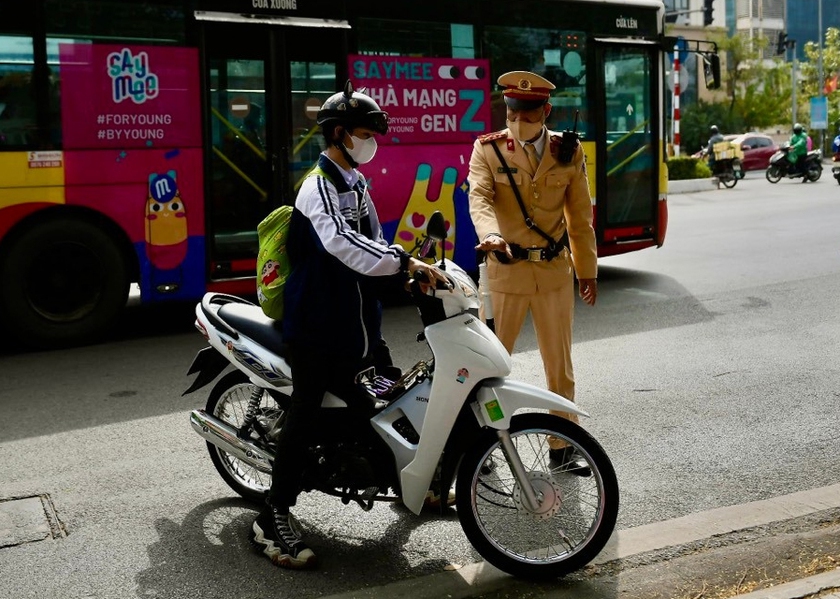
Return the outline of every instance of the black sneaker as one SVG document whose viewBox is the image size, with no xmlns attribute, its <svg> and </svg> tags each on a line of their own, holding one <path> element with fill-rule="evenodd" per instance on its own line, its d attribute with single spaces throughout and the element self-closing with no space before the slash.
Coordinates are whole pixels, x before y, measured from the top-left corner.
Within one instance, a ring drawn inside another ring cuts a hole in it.
<svg viewBox="0 0 840 599">
<path fill-rule="evenodd" d="M 255 546 L 277 566 L 294 569 L 309 569 L 316 565 L 316 557 L 314 553 L 301 539 L 299 525 L 291 514 L 281 514 L 275 507 L 266 507 L 253 522 L 251 539 Z"/>
<path fill-rule="evenodd" d="M 588 477 L 592 475 L 591 470 L 584 460 L 577 454 L 573 447 L 567 446 L 562 448 L 549 450 L 549 457 L 550 461 L 557 465 L 562 471 L 582 477 Z"/>
</svg>

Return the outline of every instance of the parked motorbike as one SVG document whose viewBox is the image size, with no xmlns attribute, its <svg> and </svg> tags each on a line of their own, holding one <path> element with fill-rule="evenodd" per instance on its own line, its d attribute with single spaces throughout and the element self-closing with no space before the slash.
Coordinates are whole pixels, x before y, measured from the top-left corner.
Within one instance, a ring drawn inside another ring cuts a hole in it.
<svg viewBox="0 0 840 599">
<path fill-rule="evenodd" d="M 790 142 L 785 142 L 774 155 L 770 158 L 769 165 L 766 171 L 766 179 L 771 183 L 775 184 L 784 177 L 791 179 L 802 178 L 802 182 L 810 181 L 815 182 L 820 178 L 822 171 L 822 153 L 820 149 L 813 150 L 807 153 L 802 170 L 796 169 L 795 165 L 788 160 L 787 156 L 790 151 Z"/>
<path fill-rule="evenodd" d="M 838 152 L 833 154 L 832 160 L 834 164 L 832 167 L 832 174 L 835 179 L 840 185 L 840 152 Z"/>
<path fill-rule="evenodd" d="M 614 468 L 601 446 L 583 427 L 544 411 L 549 409 L 586 416 L 574 403 L 554 393 L 510 378 L 511 357 L 493 332 L 475 315 L 480 296 L 472 277 L 443 255 L 438 265 L 450 283 L 425 291 L 416 280 L 409 288 L 424 327 L 417 340 L 427 343 L 432 357 L 419 361 L 394 381 L 371 369 L 358 375 L 355 401 L 362 397 L 365 407 L 350 406 L 346 393 L 325 393 L 318 422 L 322 426 L 307 446 L 304 491 L 321 491 L 369 511 L 377 501 L 402 502 L 413 514 L 419 514 L 430 488 L 445 494 L 455 483 L 455 507 L 465 535 L 481 556 L 501 570 L 520 577 L 557 577 L 582 568 L 601 551 L 615 528 L 620 496 Z M 212 462 L 222 479 L 241 496 L 261 503 L 270 485 L 276 442 L 290 404 L 291 373 L 279 324 L 265 316 L 260 307 L 240 298 L 220 293 L 207 293 L 196 307 L 196 327 L 210 345 L 197 353 L 188 373 L 198 375 L 185 394 L 210 384 L 230 365 L 235 368 L 220 378 L 211 391 L 205 408 L 191 412 L 191 427 L 206 441 Z M 550 461 L 548 439 L 553 437 L 566 443 L 592 471 L 588 477 L 571 473 L 576 464 Z M 436 212 L 429 222 L 424 248 L 442 245 L 447 233 L 442 215 Z"/>
</svg>

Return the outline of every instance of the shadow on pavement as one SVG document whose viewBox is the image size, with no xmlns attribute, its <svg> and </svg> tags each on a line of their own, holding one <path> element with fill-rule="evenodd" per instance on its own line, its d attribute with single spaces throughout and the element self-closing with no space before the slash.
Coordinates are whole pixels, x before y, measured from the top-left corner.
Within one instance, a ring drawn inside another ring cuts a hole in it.
<svg viewBox="0 0 840 599">
<path fill-rule="evenodd" d="M 391 583 L 400 573 L 410 571 L 413 577 L 443 570 L 448 561 L 431 557 L 424 559 L 419 566 L 409 564 L 404 548 L 416 526 L 406 526 L 406 519 L 410 518 L 418 526 L 438 516 L 424 514 L 418 517 L 407 512 L 387 527 L 385 533 L 374 538 L 324 535 L 329 523 L 310 521 L 305 515 L 299 516 L 306 540 L 320 560 L 317 570 L 302 572 L 278 568 L 253 548 L 247 538 L 258 508 L 245 500 L 225 498 L 198 505 L 179 523 L 163 517 L 154 522 L 160 539 L 148 547 L 149 567 L 139 572 L 135 578 L 138 597 L 199 597 L 206 599 L 277 597 L 300 599 L 337 593 L 351 589 Z M 352 518 L 354 506 L 341 510 L 341 516 Z M 388 509 L 378 506 L 373 509 Z"/>
</svg>

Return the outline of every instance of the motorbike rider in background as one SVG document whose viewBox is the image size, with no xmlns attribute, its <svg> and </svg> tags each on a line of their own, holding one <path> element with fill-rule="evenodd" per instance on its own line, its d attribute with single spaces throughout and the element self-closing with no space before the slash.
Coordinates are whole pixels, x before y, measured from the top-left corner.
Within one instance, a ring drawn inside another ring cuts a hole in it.
<svg viewBox="0 0 840 599">
<path fill-rule="evenodd" d="M 720 133 L 718 128 L 715 124 L 710 127 L 711 136 L 709 139 L 706 151 L 708 160 L 708 164 L 713 173 L 714 171 L 715 160 L 714 149 L 714 145 L 725 140 L 724 136 Z"/>
<path fill-rule="evenodd" d="M 445 275 L 436 268 L 408 255 L 399 245 L 387 246 L 366 180 L 355 167 L 372 160 L 377 148 L 376 137 L 388 132 L 388 116 L 370 96 L 354 91 L 349 80 L 344 90 L 329 97 L 316 115 L 327 147 L 318 158 L 319 171 L 307 176 L 300 187 L 292 214 L 287 245 L 291 271 L 284 289 L 283 336 L 289 347 L 289 358 L 294 384 L 290 408 L 278 439 L 270 489 L 265 506 L 252 525 L 251 541 L 277 566 L 298 569 L 312 568 L 316 562 L 315 553 L 302 541 L 299 526 L 289 511 L 301 491 L 306 442 L 317 425 L 317 414 L 327 389 L 351 400 L 357 375 L 374 359 L 381 348 L 381 307 L 377 290 L 387 278 L 398 285 L 421 271 L 431 282 L 446 281 Z"/>
<path fill-rule="evenodd" d="M 791 164 L 791 172 L 802 172 L 804 164 L 804 160 L 807 153 L 807 135 L 804 131 L 803 126 L 799 123 L 795 123 L 793 130 L 793 134 L 790 140 L 790 149 L 787 154 L 787 158 Z"/>
</svg>

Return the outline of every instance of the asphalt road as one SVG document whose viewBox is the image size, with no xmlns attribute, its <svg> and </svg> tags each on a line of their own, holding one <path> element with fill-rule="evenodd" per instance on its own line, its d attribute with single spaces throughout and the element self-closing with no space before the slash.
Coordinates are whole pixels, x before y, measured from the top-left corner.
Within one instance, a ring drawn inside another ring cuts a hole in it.
<svg viewBox="0 0 840 599">
<path fill-rule="evenodd" d="M 668 236 L 664 248 L 601 260 L 597 306 L 577 305 L 574 352 L 578 403 L 592 414 L 583 424 L 602 444 L 616 465 L 622 497 L 618 528 L 622 530 L 840 482 L 840 383 L 838 297 L 840 290 L 840 188 L 827 172 L 815 185 L 785 181 L 773 186 L 753 172 L 733 189 L 671 196 Z M 249 550 L 246 534 L 256 509 L 233 496 L 214 471 L 202 443 L 188 425 L 188 411 L 204 403 L 206 392 L 182 397 L 188 365 L 204 340 L 192 329 L 191 306 L 130 309 L 108 343 L 60 352 L 23 353 L 5 346 L 0 357 L 0 499 L 48 493 L 67 537 L 0 548 L 0 597 L 124 598 L 129 597 L 320 597 L 431 574 L 479 560 L 462 535 L 454 510 L 445 517 L 415 516 L 398 507 L 377 506 L 369 513 L 316 494 L 302 497 L 297 511 L 322 562 L 320 571 L 302 574 L 278 570 Z M 384 327 L 399 365 L 406 367 L 427 353 L 412 340 L 421 327 L 412 307 L 388 308 Z M 514 355 L 514 377 L 542 385 L 542 369 L 532 331 L 526 325 Z"/>
</svg>

